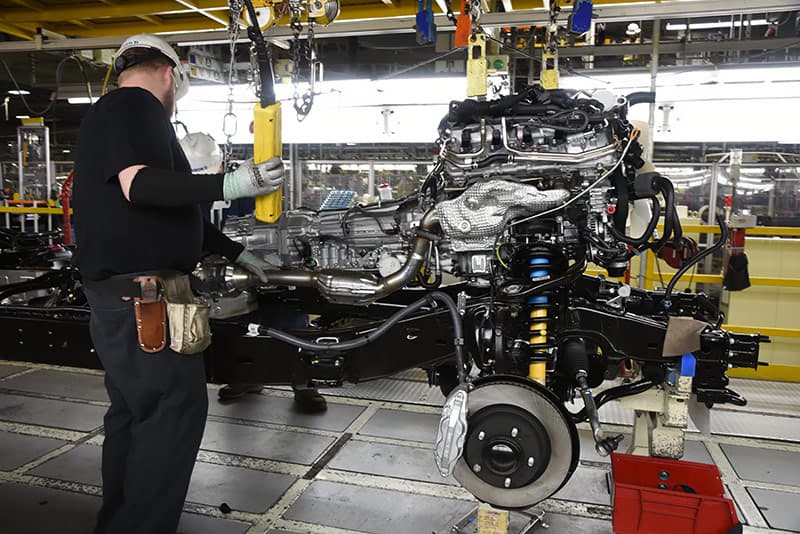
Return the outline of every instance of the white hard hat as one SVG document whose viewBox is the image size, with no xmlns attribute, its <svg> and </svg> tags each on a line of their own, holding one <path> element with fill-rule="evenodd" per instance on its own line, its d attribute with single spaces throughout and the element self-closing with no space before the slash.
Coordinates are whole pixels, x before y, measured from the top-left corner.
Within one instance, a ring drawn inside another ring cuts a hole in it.
<svg viewBox="0 0 800 534">
<path fill-rule="evenodd" d="M 186 95 L 190 86 L 188 74 L 185 70 L 176 52 L 166 41 L 152 34 L 138 34 L 126 38 L 114 56 L 114 72 L 118 74 L 137 63 L 137 60 L 123 54 L 129 50 L 138 48 L 142 49 L 151 50 L 161 55 L 171 62 L 173 66 L 173 77 L 175 85 L 176 101 Z"/>
<path fill-rule="evenodd" d="M 634 35 L 638 34 L 642 31 L 637 23 L 629 23 L 627 27 L 626 34 L 630 36 L 630 35 Z"/>
<path fill-rule="evenodd" d="M 223 162 L 223 156 L 219 146 L 211 135 L 204 133 L 196 132 L 188 134 L 180 140 L 180 144 L 190 164 L 193 173 L 198 174 L 213 174 L 218 173 Z"/>
</svg>

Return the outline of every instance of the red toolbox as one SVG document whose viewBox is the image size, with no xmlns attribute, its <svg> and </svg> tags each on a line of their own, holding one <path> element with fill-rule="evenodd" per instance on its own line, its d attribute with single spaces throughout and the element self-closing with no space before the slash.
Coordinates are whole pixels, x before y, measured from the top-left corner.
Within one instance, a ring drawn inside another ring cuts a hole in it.
<svg viewBox="0 0 800 534">
<path fill-rule="evenodd" d="M 724 497 L 724 491 L 718 469 L 714 465 L 667 459 L 614 453 L 612 457 L 613 499 L 613 531 L 618 534 L 727 534 L 739 525 L 733 501 Z"/>
</svg>

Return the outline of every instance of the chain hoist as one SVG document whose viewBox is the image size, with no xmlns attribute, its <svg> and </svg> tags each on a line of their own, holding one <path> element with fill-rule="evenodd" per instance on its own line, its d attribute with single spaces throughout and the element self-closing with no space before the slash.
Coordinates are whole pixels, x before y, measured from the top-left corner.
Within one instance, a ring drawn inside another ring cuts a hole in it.
<svg viewBox="0 0 800 534">
<path fill-rule="evenodd" d="M 313 19 L 309 18 L 308 25 L 308 35 L 305 45 L 300 38 L 302 30 L 301 16 L 302 10 L 300 1 L 290 1 L 290 26 L 293 37 L 291 46 L 292 64 L 293 104 L 299 121 L 303 121 L 309 113 L 313 104 L 317 62 L 315 46 L 314 25 Z M 299 87 L 301 70 L 304 62 L 308 65 L 309 77 L 308 86 L 301 96 Z"/>
<path fill-rule="evenodd" d="M 223 118 L 223 132 L 226 137 L 226 140 L 223 152 L 223 167 L 227 172 L 231 163 L 232 149 L 232 138 L 236 135 L 238 127 L 237 118 L 233 110 L 234 102 L 234 78 L 236 59 L 236 48 L 239 36 L 239 21 L 243 6 L 243 0 L 229 0 L 230 15 L 229 19 L 228 34 L 230 46 L 230 57 L 227 80 L 228 89 L 227 104 L 226 112 Z"/>
</svg>

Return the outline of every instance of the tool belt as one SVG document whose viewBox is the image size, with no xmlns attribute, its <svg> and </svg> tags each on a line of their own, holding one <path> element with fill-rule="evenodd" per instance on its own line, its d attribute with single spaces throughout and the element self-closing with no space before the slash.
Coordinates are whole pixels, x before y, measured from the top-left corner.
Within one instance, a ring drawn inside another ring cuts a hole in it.
<svg viewBox="0 0 800 534">
<path fill-rule="evenodd" d="M 189 355 L 201 352 L 211 344 L 211 334 L 209 321 L 210 307 L 204 298 L 195 297 L 192 292 L 188 275 L 176 275 L 171 273 L 164 276 L 153 274 L 141 275 L 134 278 L 117 277 L 87 284 L 89 288 L 107 295 L 119 295 L 122 300 L 128 301 L 133 300 L 139 346 L 143 352 L 156 353 L 165 348 L 167 340 L 167 328 L 169 329 L 170 349 L 178 353 Z"/>
</svg>

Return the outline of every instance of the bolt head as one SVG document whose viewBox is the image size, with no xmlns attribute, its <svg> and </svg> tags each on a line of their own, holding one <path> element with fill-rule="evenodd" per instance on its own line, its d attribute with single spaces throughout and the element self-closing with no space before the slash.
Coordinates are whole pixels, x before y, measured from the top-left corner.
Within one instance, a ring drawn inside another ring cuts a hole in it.
<svg viewBox="0 0 800 534">
<path fill-rule="evenodd" d="M 515 426 L 511 431 L 511 436 L 515 438 L 516 438 L 518 434 L 518 430 Z"/>
<path fill-rule="evenodd" d="M 482 440 L 481 441 L 485 438 L 485 432 L 481 431 L 478 434 L 478 440 Z"/>
<path fill-rule="evenodd" d="M 506 478 L 504 481 L 504 486 L 505 488 L 509 488 L 511 484 L 511 478 Z"/>
<path fill-rule="evenodd" d="M 535 462 L 535 461 L 534 457 L 529 457 L 528 460 L 528 466 L 532 468 L 534 466 Z"/>
<path fill-rule="evenodd" d="M 473 471 L 477 473 L 481 471 L 482 468 L 480 464 L 475 464 L 472 469 L 473 469 Z"/>
</svg>

